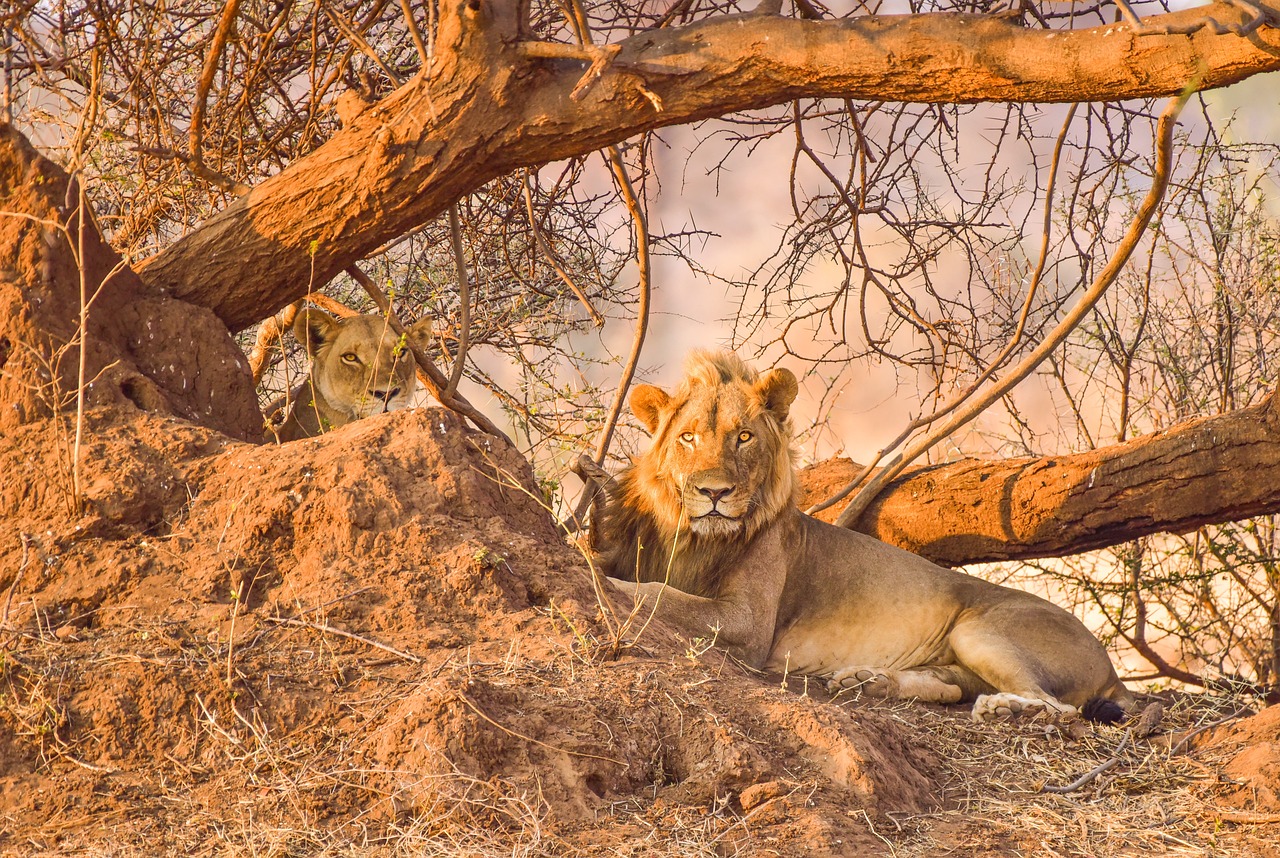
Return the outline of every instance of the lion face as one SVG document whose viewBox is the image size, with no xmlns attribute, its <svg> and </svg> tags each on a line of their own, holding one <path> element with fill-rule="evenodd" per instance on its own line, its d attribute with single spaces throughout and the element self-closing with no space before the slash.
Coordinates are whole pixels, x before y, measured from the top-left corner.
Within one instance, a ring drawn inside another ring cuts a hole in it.
<svg viewBox="0 0 1280 858">
<path fill-rule="evenodd" d="M 306 308 L 295 323 L 295 336 L 304 344 L 312 362 L 312 378 L 317 389 L 331 408 L 352 420 L 406 407 L 416 384 L 414 362 L 406 343 L 402 342 L 382 316 L 364 315 L 339 319 L 315 308 Z"/>
<path fill-rule="evenodd" d="M 631 408 L 654 436 L 653 446 L 637 464 L 637 476 L 659 519 L 672 532 L 689 531 L 701 538 L 747 538 L 793 500 L 795 492 L 788 410 L 797 393 L 797 378 L 788 370 L 778 368 L 759 376 L 732 353 L 695 353 L 690 359 L 686 379 L 673 396 L 652 385 L 638 385 L 631 397 Z"/>
</svg>

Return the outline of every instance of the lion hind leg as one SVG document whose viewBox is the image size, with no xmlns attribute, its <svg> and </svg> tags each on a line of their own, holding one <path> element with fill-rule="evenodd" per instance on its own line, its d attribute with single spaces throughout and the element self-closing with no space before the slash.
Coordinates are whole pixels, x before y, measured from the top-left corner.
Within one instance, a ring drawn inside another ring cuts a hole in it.
<svg viewBox="0 0 1280 858">
<path fill-rule="evenodd" d="M 1128 693 L 1119 682 L 1104 648 L 1074 616 L 1050 605 L 1020 601 L 997 607 L 980 618 L 957 624 L 948 638 L 956 660 L 990 687 L 983 691 L 992 699 L 975 701 L 974 720 L 991 720 L 1019 715 L 1028 710 L 1073 713 L 1094 697 L 1114 693 L 1121 708 Z M 1027 705 L 1026 700 L 1040 702 Z"/>
<path fill-rule="evenodd" d="M 828 691 L 833 694 L 845 689 L 859 689 L 865 696 L 881 698 L 913 698 L 932 703 L 957 703 L 964 697 L 964 689 L 946 669 L 923 667 L 898 670 L 894 669 L 862 667 L 852 667 L 839 670 L 832 674 L 828 683 Z"/>
</svg>

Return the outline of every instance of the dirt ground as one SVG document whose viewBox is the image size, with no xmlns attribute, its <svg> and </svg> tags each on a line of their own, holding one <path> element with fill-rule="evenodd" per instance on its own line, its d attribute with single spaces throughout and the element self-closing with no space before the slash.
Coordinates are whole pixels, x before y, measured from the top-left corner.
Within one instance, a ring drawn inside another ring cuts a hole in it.
<svg viewBox="0 0 1280 858">
<path fill-rule="evenodd" d="M 1235 712 L 1242 701 L 1169 695 L 1161 731 L 1143 739 L 1132 728 L 1031 721 L 990 727 L 971 723 L 964 709 L 829 698 L 817 682 L 750 672 L 595 593 L 586 559 L 559 535 L 521 455 L 438 408 L 393 413 L 284 447 L 251 445 L 188 423 L 117 405 L 88 414 L 82 512 L 76 512 L 58 422 L 21 424 L 0 443 L 0 854 L 367 855 L 1276 855 L 1280 826 L 1280 713 L 1273 709 L 1194 732 Z M 1111 768 L 1067 794 L 1041 793 L 1042 785 L 1064 786 L 1114 757 Z"/>
</svg>

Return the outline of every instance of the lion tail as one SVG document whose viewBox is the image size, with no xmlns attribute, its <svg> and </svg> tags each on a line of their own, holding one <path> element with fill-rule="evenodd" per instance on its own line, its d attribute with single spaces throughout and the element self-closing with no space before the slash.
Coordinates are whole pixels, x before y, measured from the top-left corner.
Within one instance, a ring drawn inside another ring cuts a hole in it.
<svg viewBox="0 0 1280 858">
<path fill-rule="evenodd" d="M 1126 711 L 1121 705 L 1113 700 L 1099 696 L 1090 699 L 1082 706 L 1080 711 L 1082 716 L 1089 721 L 1097 723 L 1112 724 L 1122 721 L 1125 717 Z"/>
</svg>

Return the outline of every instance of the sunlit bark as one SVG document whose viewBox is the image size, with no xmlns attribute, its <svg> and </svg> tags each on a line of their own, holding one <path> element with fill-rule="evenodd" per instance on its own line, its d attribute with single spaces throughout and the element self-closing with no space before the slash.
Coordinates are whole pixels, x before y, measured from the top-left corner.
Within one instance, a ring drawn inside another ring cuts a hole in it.
<svg viewBox="0 0 1280 858">
<path fill-rule="evenodd" d="M 971 459 L 916 469 L 891 483 L 853 527 L 948 565 L 997 560 L 1059 556 L 1120 543 L 1155 532 L 1186 532 L 1197 527 L 1280 511 L 1280 403 L 1274 395 L 1259 405 L 1222 415 L 1195 419 L 1127 442 L 1074 455 L 989 461 Z M 808 502 L 815 502 L 847 482 L 859 468 L 846 459 L 827 461 L 801 472 Z M 838 504 L 819 515 L 832 520 L 841 508 Z"/>
<path fill-rule="evenodd" d="M 358 116 L 327 143 L 262 184 L 152 259 L 141 272 L 146 281 L 213 310 L 235 331 L 245 327 L 326 282 L 344 267 L 441 212 L 458 197 L 511 170 L 590 152 L 647 130 L 783 103 L 796 98 L 832 96 L 911 102 L 1072 102 L 1171 95 L 1190 87 L 1217 88 L 1280 67 L 1280 30 L 1265 25 L 1246 38 L 1203 28 L 1190 35 L 1134 35 L 1123 24 L 1069 32 L 1026 28 L 1006 18 L 943 14 L 814 21 L 763 15 L 730 16 L 644 33 L 625 39 L 596 77 L 585 74 L 599 52 L 523 40 L 518 2 L 464 0 L 442 4 L 434 57 L 427 71 Z M 1148 19 L 1148 23 L 1179 27 L 1209 14 L 1224 23 L 1244 23 L 1248 17 L 1234 6 L 1216 4 Z"/>
</svg>

